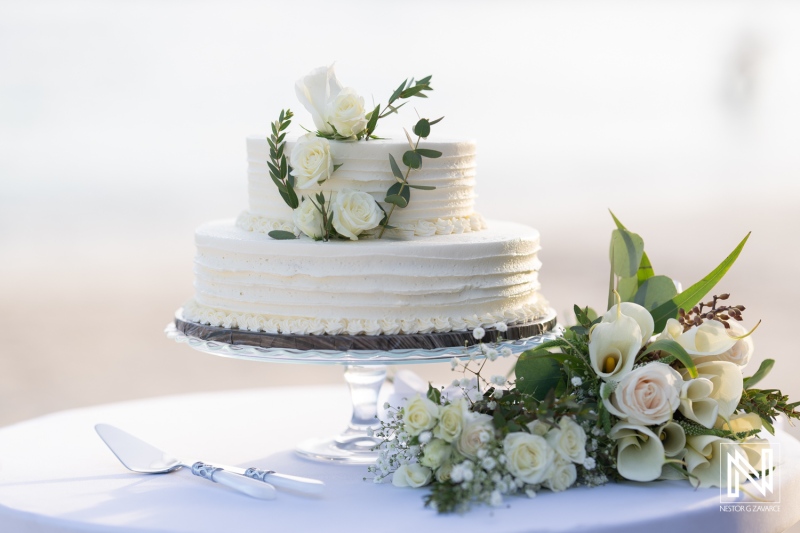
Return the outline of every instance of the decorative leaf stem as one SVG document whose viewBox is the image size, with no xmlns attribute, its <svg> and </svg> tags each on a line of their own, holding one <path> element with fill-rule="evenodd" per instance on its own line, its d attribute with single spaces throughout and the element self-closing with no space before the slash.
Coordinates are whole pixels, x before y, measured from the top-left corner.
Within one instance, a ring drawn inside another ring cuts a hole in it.
<svg viewBox="0 0 800 533">
<path fill-rule="evenodd" d="M 281 111 L 278 120 L 272 123 L 272 135 L 267 139 L 270 147 L 270 159 L 268 162 L 270 176 L 277 187 L 283 199 L 290 208 L 295 209 L 299 206 L 299 200 L 294 189 L 294 178 L 291 174 L 291 167 L 288 165 L 287 158 L 284 152 L 285 144 L 286 130 L 290 125 L 293 114 L 289 108 Z"/>
</svg>

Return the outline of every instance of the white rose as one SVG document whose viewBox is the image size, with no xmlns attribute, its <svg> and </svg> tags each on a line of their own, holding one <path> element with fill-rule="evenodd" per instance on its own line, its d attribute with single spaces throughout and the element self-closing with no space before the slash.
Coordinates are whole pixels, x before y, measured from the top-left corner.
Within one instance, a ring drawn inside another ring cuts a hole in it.
<svg viewBox="0 0 800 533">
<path fill-rule="evenodd" d="M 440 467 L 436 470 L 435 477 L 438 482 L 443 483 L 450 481 L 451 473 L 453 469 L 453 465 L 450 463 L 445 463 Z"/>
<path fill-rule="evenodd" d="M 582 427 L 569 417 L 562 417 L 558 422 L 558 427 L 551 429 L 546 435 L 546 440 L 559 456 L 566 461 L 577 463 L 583 463 L 586 457 L 585 444 L 586 446 L 586 434 Z"/>
<path fill-rule="evenodd" d="M 438 414 L 438 406 L 433 402 L 427 398 L 417 395 L 408 402 L 404 409 L 404 426 L 406 431 L 413 436 L 417 436 L 423 431 L 433 428 L 436 423 Z"/>
<path fill-rule="evenodd" d="M 331 155 L 329 141 L 310 133 L 301 137 L 295 142 L 290 155 L 290 161 L 292 168 L 291 174 L 295 179 L 295 188 L 301 190 L 322 183 L 331 177 L 334 169 L 333 159 Z"/>
<path fill-rule="evenodd" d="M 522 432 L 508 433 L 503 442 L 504 453 L 507 459 L 506 466 L 509 472 L 515 477 L 529 484 L 539 484 L 546 480 L 556 458 L 556 454 L 543 437 Z"/>
<path fill-rule="evenodd" d="M 494 430 L 491 416 L 487 414 L 471 412 L 466 412 L 464 415 L 462 432 L 457 442 L 457 450 L 466 457 L 472 459 L 476 459 L 478 455 L 478 451 L 486 447 L 487 443 L 491 441 L 494 434 Z"/>
<path fill-rule="evenodd" d="M 746 366 L 754 352 L 754 347 L 751 334 L 736 340 L 731 348 L 724 352 L 719 354 L 706 356 L 697 356 L 693 357 L 695 363 L 699 363 L 711 361 L 725 361 L 734 363 L 741 367 Z M 740 338 L 749 332 L 740 324 L 731 320 L 729 334 Z"/>
<path fill-rule="evenodd" d="M 422 465 L 433 469 L 437 469 L 449 459 L 452 453 L 452 448 L 450 444 L 440 439 L 434 439 L 425 446 L 423 456 L 420 461 Z"/>
<path fill-rule="evenodd" d="M 405 487 L 418 488 L 426 485 L 431 481 L 432 475 L 431 469 L 417 464 L 403 464 L 393 474 L 392 484 L 397 487 Z"/>
<path fill-rule="evenodd" d="M 639 326 L 642 337 L 642 346 L 647 343 L 654 331 L 654 321 L 650 312 L 642 306 L 631 302 L 622 302 L 619 306 L 621 314 L 634 319 Z M 601 322 L 613 322 L 617 317 L 617 313 L 618 305 L 613 305 L 602 318 Z"/>
<path fill-rule="evenodd" d="M 665 461 L 665 451 L 662 442 L 658 436 L 647 427 L 620 421 L 611 430 L 609 437 L 616 440 L 617 452 L 617 470 L 620 475 L 629 480 L 643 482 L 655 480 L 661 475 L 663 465 Z"/>
<path fill-rule="evenodd" d="M 460 436 L 463 422 L 463 416 L 465 409 L 465 402 L 462 397 L 452 403 L 439 407 L 439 424 L 433 429 L 434 436 L 446 442 L 451 443 Z"/>
<path fill-rule="evenodd" d="M 322 215 L 312 201 L 305 199 L 300 203 L 298 208 L 294 209 L 292 214 L 294 225 L 306 235 L 314 239 L 320 239 L 324 236 L 323 219 Z"/>
<path fill-rule="evenodd" d="M 350 190 L 344 190 L 335 195 L 332 204 L 332 218 L 333 226 L 339 234 L 352 240 L 357 240 L 359 235 L 364 231 L 376 228 L 380 223 L 384 215 L 383 211 L 371 195 L 365 192 Z"/>
<path fill-rule="evenodd" d="M 642 345 L 642 332 L 636 320 L 621 313 L 616 319 L 610 322 L 602 322 L 597 324 L 592 328 L 590 336 L 589 349 L 590 360 L 593 368 L 599 377 L 604 380 L 612 378 L 618 378 L 627 373 L 633 368 L 636 356 Z"/>
<path fill-rule="evenodd" d="M 575 465 L 569 461 L 557 456 L 548 477 L 545 481 L 544 485 L 553 492 L 557 492 L 565 490 L 574 484 L 577 478 L 577 471 Z"/>
<path fill-rule="evenodd" d="M 361 132 L 366 128 L 367 122 L 364 105 L 364 99 L 356 93 L 355 89 L 349 88 L 344 88 L 334 97 L 328 101 L 326 108 L 326 118 L 329 124 L 333 126 L 338 134 L 344 137 L 351 137 Z"/>
<path fill-rule="evenodd" d="M 604 403 L 609 412 L 622 419 L 634 424 L 647 426 L 664 423 L 671 419 L 673 414 L 680 404 L 680 394 L 683 380 L 680 374 L 668 365 L 654 362 L 638 368 L 625 375 L 620 381 L 614 391 Z"/>
<path fill-rule="evenodd" d="M 336 77 L 333 66 L 329 67 L 320 67 L 314 70 L 302 79 L 297 81 L 295 87 L 296 94 L 301 103 L 310 113 L 318 131 L 327 134 L 332 134 L 333 130 L 328 121 L 326 114 L 329 101 L 337 96 L 343 88 Z"/>
</svg>

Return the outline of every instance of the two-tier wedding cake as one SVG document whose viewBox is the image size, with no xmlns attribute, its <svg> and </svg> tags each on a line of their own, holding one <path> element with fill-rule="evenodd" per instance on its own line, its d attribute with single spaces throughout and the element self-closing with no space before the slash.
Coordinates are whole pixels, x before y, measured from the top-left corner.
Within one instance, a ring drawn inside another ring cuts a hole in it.
<svg viewBox="0 0 800 533">
<path fill-rule="evenodd" d="M 204 223 L 196 230 L 195 297 L 184 306 L 183 318 L 196 323 L 265 333 L 370 335 L 458 331 L 533 321 L 547 314 L 548 304 L 539 292 L 539 232 L 514 222 L 486 221 L 475 211 L 476 143 L 464 140 L 427 140 L 435 120 L 420 119 L 411 133 L 384 140 L 372 134 L 378 118 L 399 109 L 398 102 L 430 90 L 429 79 L 403 84 L 383 110 L 363 111 L 363 100 L 352 89 L 340 87 L 331 69 L 321 68 L 296 83 L 299 98 L 311 113 L 318 131 L 289 141 L 286 136 L 292 112 L 282 113 L 269 136 L 247 137 L 249 208 L 236 219 Z"/>
</svg>

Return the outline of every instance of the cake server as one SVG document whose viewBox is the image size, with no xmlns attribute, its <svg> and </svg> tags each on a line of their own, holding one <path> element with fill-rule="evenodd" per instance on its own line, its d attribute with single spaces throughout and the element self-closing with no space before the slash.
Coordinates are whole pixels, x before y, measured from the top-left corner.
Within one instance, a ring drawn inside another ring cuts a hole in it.
<svg viewBox="0 0 800 533">
<path fill-rule="evenodd" d="M 113 426 L 106 424 L 98 424 L 94 427 L 100 437 L 124 466 L 130 470 L 141 473 L 156 474 L 172 472 L 182 467 L 190 468 L 193 474 L 203 478 L 223 485 L 252 497 L 260 499 L 275 499 L 276 491 L 274 487 L 268 483 L 227 471 L 225 469 L 198 461 L 190 464 L 173 457 L 145 442 Z"/>
</svg>

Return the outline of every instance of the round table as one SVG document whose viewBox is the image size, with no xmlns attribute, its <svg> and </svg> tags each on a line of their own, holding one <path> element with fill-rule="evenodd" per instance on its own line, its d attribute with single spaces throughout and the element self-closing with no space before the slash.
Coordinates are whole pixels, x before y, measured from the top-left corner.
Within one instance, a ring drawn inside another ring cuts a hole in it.
<svg viewBox="0 0 800 533">
<path fill-rule="evenodd" d="M 780 431 L 775 441 L 779 443 L 778 477 L 781 493 L 780 510 L 724 512 L 719 505 L 719 489 L 693 490 L 686 482 L 614 483 L 598 488 L 578 488 L 559 493 L 543 491 L 533 499 L 522 497 L 509 498 L 502 508 L 477 507 L 467 515 L 439 515 L 423 506 L 424 489 L 403 489 L 370 483 L 365 467 L 320 463 L 300 458 L 290 450 L 302 439 L 336 433 L 346 421 L 349 396 L 345 386 L 280 388 L 183 395 L 99 406 L 56 413 L 0 429 L 0 532 L 176 532 L 353 531 L 457 531 L 461 532 L 600 531 L 616 532 L 735 531 L 783 531 L 800 519 L 800 442 Z M 273 501 L 251 499 L 192 475 L 184 469 L 165 475 L 146 475 L 127 472 L 93 431 L 95 423 L 111 423 L 181 458 L 255 467 L 320 479 L 328 485 L 323 496 L 309 497 L 283 492 Z"/>
</svg>

